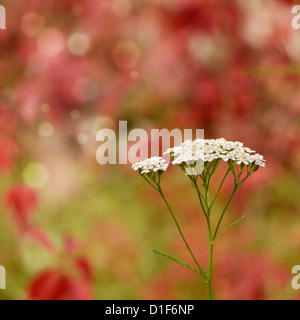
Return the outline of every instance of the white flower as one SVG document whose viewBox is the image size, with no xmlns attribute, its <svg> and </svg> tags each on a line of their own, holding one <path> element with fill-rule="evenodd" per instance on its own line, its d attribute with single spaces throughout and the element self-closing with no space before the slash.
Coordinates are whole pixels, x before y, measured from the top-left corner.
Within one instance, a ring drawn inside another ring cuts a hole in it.
<svg viewBox="0 0 300 320">
<path fill-rule="evenodd" d="M 170 154 L 174 159 L 172 163 L 177 165 L 182 164 L 192 164 L 196 162 L 196 161 L 203 160 L 204 158 L 204 140 L 202 139 L 197 139 L 193 141 L 191 140 L 187 140 L 180 146 L 168 149 L 165 153 L 166 154 Z"/>
<path fill-rule="evenodd" d="M 238 165 L 248 165 L 253 164 L 264 168 L 266 160 L 264 160 L 263 156 L 258 154 L 253 154 L 255 151 L 243 146 L 243 143 L 236 141 L 228 141 L 223 138 L 217 139 L 207 139 L 185 140 L 180 146 L 176 146 L 167 150 L 164 154 L 170 154 L 173 160 L 172 165 L 184 165 L 186 166 L 208 162 L 211 162 L 216 160 L 233 161 Z M 162 157 L 152 157 L 137 163 L 131 167 L 136 171 L 138 171 L 142 174 L 161 171 L 167 171 L 168 165 Z"/>
<path fill-rule="evenodd" d="M 246 165 L 253 163 L 258 166 L 265 167 L 265 161 L 262 155 L 256 154 L 252 155 L 255 151 L 247 147 L 244 147 L 242 142 L 236 141 L 228 141 L 223 138 L 217 139 L 197 139 L 193 141 L 189 140 L 185 141 L 181 146 L 177 146 L 173 148 L 168 149 L 164 154 L 169 154 L 174 159 L 172 163 L 175 165 L 181 164 L 188 165 L 194 163 L 198 161 L 211 162 L 215 160 L 221 159 L 225 161 L 229 161 L 230 160 L 235 161 L 239 165 L 243 164 Z"/>
<path fill-rule="evenodd" d="M 259 154 L 253 154 L 255 155 L 251 155 L 250 158 L 250 162 L 253 163 L 254 161 L 254 164 L 262 167 L 265 167 L 265 164 L 266 160 L 264 160 L 263 156 Z"/>
<path fill-rule="evenodd" d="M 161 157 L 152 157 L 150 158 L 149 158 L 134 164 L 132 167 L 135 171 L 140 171 L 141 174 L 148 173 L 152 172 L 151 171 L 155 172 L 160 171 L 166 171 L 168 167 L 168 165 L 165 160 Z"/>
</svg>

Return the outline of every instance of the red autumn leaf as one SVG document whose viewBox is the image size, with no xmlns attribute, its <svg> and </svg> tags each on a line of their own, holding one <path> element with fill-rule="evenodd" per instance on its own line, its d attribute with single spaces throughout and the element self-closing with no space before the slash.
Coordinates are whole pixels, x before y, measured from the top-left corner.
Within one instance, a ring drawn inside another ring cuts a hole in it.
<svg viewBox="0 0 300 320">
<path fill-rule="evenodd" d="M 89 283 L 80 278 L 72 278 L 68 276 L 59 270 L 53 270 L 49 269 L 42 272 L 35 277 L 31 282 L 29 286 L 28 293 L 28 299 L 33 300 L 92 300 L 92 295 L 90 285 Z"/>
<path fill-rule="evenodd" d="M 26 235 L 34 241 L 41 245 L 43 247 L 47 250 L 51 252 L 55 249 L 54 245 L 46 231 L 38 227 L 34 226 L 30 226 L 23 230 L 25 235 Z"/>
<path fill-rule="evenodd" d="M 86 259 L 82 257 L 76 260 L 75 263 L 78 269 L 82 274 L 84 278 L 88 280 L 92 280 L 92 277 L 93 275 L 91 266 L 87 259 Z"/>
<path fill-rule="evenodd" d="M 38 202 L 37 194 L 34 190 L 30 188 L 25 185 L 20 184 L 20 185 L 15 186 L 8 190 L 5 196 L 5 201 L 8 207 L 12 209 L 14 216 L 18 223 L 23 224 L 21 225 L 27 224 L 28 220 L 36 209 Z"/>
<path fill-rule="evenodd" d="M 62 273 L 58 271 L 54 270 L 46 270 L 35 277 L 30 284 L 28 292 L 28 298 L 31 300 L 61 300 L 68 299 L 69 295 L 69 279 Z"/>
</svg>

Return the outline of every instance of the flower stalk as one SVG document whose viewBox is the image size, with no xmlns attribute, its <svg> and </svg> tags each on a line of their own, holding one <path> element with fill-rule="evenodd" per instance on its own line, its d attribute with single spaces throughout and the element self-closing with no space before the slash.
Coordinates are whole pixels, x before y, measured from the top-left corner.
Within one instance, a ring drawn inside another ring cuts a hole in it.
<svg viewBox="0 0 300 320">
<path fill-rule="evenodd" d="M 260 167 L 265 167 L 265 161 L 262 155 L 256 154 L 252 155 L 255 151 L 243 146 L 243 143 L 239 142 L 226 141 L 224 138 L 215 140 L 197 139 L 193 141 L 189 140 L 185 141 L 182 145 L 167 150 L 165 154 L 169 154 L 173 165 L 177 165 L 187 175 L 191 182 L 192 186 L 196 191 L 201 208 L 205 218 L 207 228 L 209 245 L 209 254 L 208 265 L 206 271 L 201 267 L 195 255 L 191 249 L 183 233 L 182 229 L 163 192 L 161 186 L 161 178 L 163 174 L 167 169 L 168 165 L 164 159 L 160 157 L 153 157 L 137 163 L 133 165 L 133 169 L 139 172 L 142 177 L 159 193 L 168 209 L 183 241 L 187 249 L 198 269 L 197 269 L 159 250 L 155 249 L 152 251 L 180 264 L 201 277 L 207 285 L 207 296 L 208 300 L 212 300 L 213 296 L 212 290 L 213 260 L 214 246 L 217 239 L 226 231 L 238 223 L 243 220 L 244 216 L 233 223 L 219 233 L 220 226 L 230 203 L 234 195 L 246 180 Z M 235 183 L 233 189 L 214 227 L 212 223 L 212 209 L 227 178 L 231 172 Z M 211 202 L 211 193 L 210 186 L 211 180 L 222 160 L 228 164 L 227 170 Z M 199 188 L 199 180 L 202 182 Z"/>
</svg>

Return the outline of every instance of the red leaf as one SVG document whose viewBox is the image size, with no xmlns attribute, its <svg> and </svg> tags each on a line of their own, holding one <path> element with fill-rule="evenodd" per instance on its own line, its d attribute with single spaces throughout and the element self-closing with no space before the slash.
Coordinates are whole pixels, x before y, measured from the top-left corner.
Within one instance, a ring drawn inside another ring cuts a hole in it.
<svg viewBox="0 0 300 320">
<path fill-rule="evenodd" d="M 12 188 L 6 193 L 5 197 L 5 201 L 8 207 L 11 208 L 18 223 L 22 225 L 27 224 L 28 220 L 36 209 L 38 202 L 38 200 L 36 192 L 24 185 L 17 185 Z"/>
</svg>

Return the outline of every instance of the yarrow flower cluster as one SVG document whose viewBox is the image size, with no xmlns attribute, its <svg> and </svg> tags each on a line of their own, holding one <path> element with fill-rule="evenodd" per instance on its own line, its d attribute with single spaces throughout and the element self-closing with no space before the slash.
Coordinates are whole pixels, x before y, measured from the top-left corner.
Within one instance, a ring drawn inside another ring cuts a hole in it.
<svg viewBox="0 0 300 320">
<path fill-rule="evenodd" d="M 245 216 L 239 219 L 220 231 L 220 227 L 229 204 L 233 196 L 248 178 L 260 167 L 265 167 L 265 162 L 264 157 L 237 141 L 228 141 L 223 138 L 218 139 L 205 139 L 187 140 L 180 145 L 168 149 L 164 154 L 169 154 L 173 165 L 178 165 L 185 173 L 188 177 L 192 187 L 196 190 L 197 196 L 207 224 L 208 235 L 209 239 L 209 256 L 207 269 L 203 269 L 191 249 L 185 237 L 178 221 L 161 188 L 161 181 L 162 173 L 168 169 L 168 163 L 161 157 L 153 157 L 137 163 L 132 166 L 134 170 L 139 172 L 142 177 L 160 194 L 168 209 L 173 219 L 181 237 L 194 262 L 195 266 L 191 266 L 184 262 L 160 250 L 153 249 L 153 251 L 181 265 L 201 277 L 205 282 L 207 286 L 208 299 L 212 299 L 212 280 L 213 258 L 214 245 L 216 241 L 223 233 L 243 220 Z M 226 178 L 231 173 L 233 177 L 233 190 L 219 216 L 216 220 L 212 219 L 213 207 Z M 212 192 L 210 185 L 212 177 L 222 160 L 228 164 L 227 170 L 216 192 Z"/>
<path fill-rule="evenodd" d="M 168 149 L 164 154 L 170 154 L 171 158 L 173 159 L 172 164 L 176 165 L 185 164 L 190 164 L 196 161 L 212 162 L 213 161 L 219 159 L 226 161 L 230 160 L 235 161 L 238 165 L 243 164 L 248 165 L 252 163 L 258 166 L 265 167 L 265 161 L 262 155 L 256 154 L 251 154 L 255 152 L 255 151 L 243 146 L 243 143 L 236 141 L 228 141 L 223 138 L 218 139 L 197 139 L 193 141 L 189 140 L 185 141 L 181 146 L 177 146 L 173 148 Z"/>
<path fill-rule="evenodd" d="M 168 167 L 168 165 L 165 160 L 161 157 L 159 157 L 155 156 L 157 157 L 152 157 L 134 164 L 132 167 L 135 171 L 139 171 L 142 174 L 146 173 L 150 173 L 150 171 L 157 172 L 162 171 L 166 171 Z"/>
</svg>

